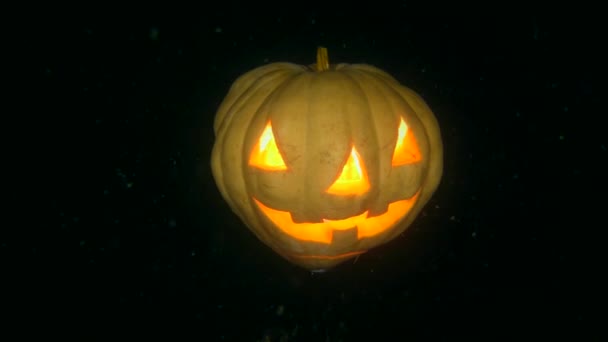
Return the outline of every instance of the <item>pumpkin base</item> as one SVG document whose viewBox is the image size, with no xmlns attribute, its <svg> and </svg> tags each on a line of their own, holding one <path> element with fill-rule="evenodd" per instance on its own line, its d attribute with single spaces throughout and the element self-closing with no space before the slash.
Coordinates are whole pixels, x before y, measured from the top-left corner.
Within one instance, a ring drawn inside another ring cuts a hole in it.
<svg viewBox="0 0 608 342">
<path fill-rule="evenodd" d="M 314 273 L 324 272 L 338 265 L 356 257 L 368 251 L 367 250 L 360 251 L 334 256 L 309 256 L 291 255 L 283 254 L 284 258 L 292 263 L 300 266 L 309 270 Z"/>
</svg>

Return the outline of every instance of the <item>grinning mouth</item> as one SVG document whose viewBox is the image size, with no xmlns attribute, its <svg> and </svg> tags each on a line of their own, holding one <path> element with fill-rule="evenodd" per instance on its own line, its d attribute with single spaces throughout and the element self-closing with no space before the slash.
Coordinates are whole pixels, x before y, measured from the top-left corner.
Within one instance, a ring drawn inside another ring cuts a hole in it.
<svg viewBox="0 0 608 342">
<path fill-rule="evenodd" d="M 390 203 L 386 212 L 380 215 L 372 217 L 368 217 L 368 211 L 358 215 L 339 220 L 328 220 L 324 219 L 322 223 L 296 223 L 292 220 L 291 213 L 287 211 L 282 211 L 270 208 L 255 198 L 252 198 L 262 213 L 264 213 L 269 220 L 280 229 L 287 234 L 300 240 L 331 244 L 333 239 L 333 230 L 347 230 L 357 227 L 357 239 L 372 237 L 385 231 L 401 220 L 411 209 L 419 197 L 420 190 L 415 195 L 408 199 L 401 200 Z"/>
</svg>

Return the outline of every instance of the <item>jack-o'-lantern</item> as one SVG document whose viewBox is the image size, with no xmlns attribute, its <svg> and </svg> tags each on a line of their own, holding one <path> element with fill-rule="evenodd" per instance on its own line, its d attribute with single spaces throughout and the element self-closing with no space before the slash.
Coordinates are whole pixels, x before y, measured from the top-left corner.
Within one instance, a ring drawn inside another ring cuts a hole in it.
<svg viewBox="0 0 608 342">
<path fill-rule="evenodd" d="M 288 63 L 272 63 L 247 72 L 235 81 L 218 110 L 214 124 L 216 139 L 213 149 L 211 163 L 214 178 L 222 195 L 231 208 L 259 239 L 289 261 L 311 270 L 325 270 L 396 237 L 410 225 L 438 186 L 442 173 L 442 145 L 438 123 L 429 107 L 415 92 L 401 85 L 390 75 L 370 65 L 358 64 L 329 65 L 326 48 L 318 48 L 316 65 L 305 66 Z"/>
</svg>

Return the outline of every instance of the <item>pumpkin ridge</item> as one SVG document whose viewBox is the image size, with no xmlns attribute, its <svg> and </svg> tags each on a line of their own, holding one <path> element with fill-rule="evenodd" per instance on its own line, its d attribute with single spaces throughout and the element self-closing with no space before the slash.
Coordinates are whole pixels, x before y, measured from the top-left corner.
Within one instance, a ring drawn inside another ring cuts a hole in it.
<svg viewBox="0 0 608 342">
<path fill-rule="evenodd" d="M 214 121 L 214 132 L 217 133 L 223 130 L 222 126 L 237 103 L 243 102 L 243 95 L 250 93 L 253 88 L 258 86 L 263 82 L 270 82 L 275 79 L 271 74 L 288 74 L 295 71 L 292 69 L 287 70 L 277 68 L 277 66 L 271 68 L 268 66 L 264 66 L 253 70 L 238 78 L 228 91 L 229 96 L 226 97 L 221 103 Z M 266 71 L 258 76 L 257 74 L 262 71 Z M 253 77 L 253 81 L 249 81 L 247 81 Z M 242 85 L 247 84 L 246 87 Z"/>
<path fill-rule="evenodd" d="M 432 138 L 428 131 L 426 123 L 421 117 L 426 114 L 414 108 L 405 94 L 412 93 L 417 96 L 423 101 L 421 97 L 410 89 L 401 85 L 390 78 L 380 77 L 373 77 L 367 74 L 367 70 L 354 69 L 353 71 L 366 76 L 370 81 L 382 85 L 378 88 L 385 93 L 385 98 L 392 100 L 387 101 L 393 112 L 397 112 L 395 107 L 396 103 L 394 101 L 396 100 L 402 103 L 403 108 L 407 108 L 410 112 L 412 117 L 414 117 L 419 121 L 421 130 L 424 135 L 424 139 L 417 140 L 430 142 Z M 420 181 L 420 195 L 417 201 L 424 204 L 435 190 L 436 186 L 429 184 L 429 180 L 435 179 L 436 175 L 431 175 L 429 171 L 433 166 L 432 161 L 425 158 L 424 155 L 430 155 L 436 153 L 429 142 L 427 152 L 423 154 L 422 164 L 424 168 L 422 171 L 422 178 Z M 422 210 L 422 206 L 418 203 L 413 206 L 412 211 L 402 218 L 402 222 L 410 222 L 405 225 L 406 229 Z M 403 232 L 405 229 L 388 232 L 384 237 L 384 241 L 390 241 Z"/>
<path fill-rule="evenodd" d="M 379 74 L 372 74 L 366 70 L 364 71 L 360 69 L 352 69 L 353 73 L 359 74 L 362 77 L 372 81 L 377 89 L 379 94 L 390 109 L 394 116 L 395 121 L 398 122 L 401 117 L 398 113 L 397 109 L 393 102 L 389 98 L 386 91 L 389 91 L 393 97 L 397 97 L 405 103 L 407 107 L 410 107 L 406 99 L 404 99 L 398 91 L 384 78 Z M 396 146 L 390 146 L 393 148 Z M 416 112 L 412 110 L 412 112 Z"/>
<path fill-rule="evenodd" d="M 242 186 L 246 189 L 245 194 L 250 190 L 243 172 L 239 172 L 237 177 L 233 181 L 229 181 L 230 177 L 226 177 L 226 171 L 233 169 L 243 169 L 244 164 L 240 160 L 238 165 L 232 165 L 228 155 L 224 150 L 231 148 L 227 143 L 229 139 L 237 137 L 236 142 L 229 145 L 239 145 L 243 149 L 245 142 L 245 134 L 236 134 L 235 132 L 247 132 L 252 121 L 255 117 L 256 113 L 247 115 L 238 112 L 244 107 L 249 106 L 248 101 L 259 92 L 267 83 L 276 82 L 278 77 L 286 77 L 281 83 L 295 75 L 288 75 L 295 71 L 298 74 L 297 70 L 290 69 L 289 71 L 281 70 L 272 70 L 258 78 L 238 94 L 236 99 L 230 107 L 230 112 L 226 113 L 223 124 L 217 132 L 220 132 L 217 138 L 219 150 L 216 152 L 220 154 L 219 167 L 218 182 L 221 182 L 223 191 L 229 198 L 230 202 L 239 207 L 243 206 L 239 200 L 239 192 L 232 189 Z M 241 122 L 241 127 L 234 126 L 237 121 L 234 120 L 239 114 L 244 116 L 246 123 Z M 268 98 L 276 89 L 272 89 L 265 97 L 262 102 L 266 101 Z M 284 76 L 268 77 L 276 73 L 286 74 Z M 242 212 L 239 216 L 245 215 L 250 216 Z M 235 182 L 240 185 L 234 185 Z M 265 232 L 270 236 L 272 235 Z M 251 204 L 247 203 L 245 205 Z"/>
<path fill-rule="evenodd" d="M 391 113 L 397 113 L 397 107 L 394 102 L 390 100 L 386 93 L 388 91 L 390 92 L 393 98 L 397 98 L 403 105 L 401 106 L 412 111 L 411 112 L 420 122 L 426 137 L 428 138 L 426 127 L 420 117 L 419 113 L 413 108 L 408 99 L 403 96 L 399 88 L 402 86 L 393 82 L 386 82 L 385 78 L 378 76 L 383 74 L 373 74 L 356 69 L 353 71 L 373 81 L 378 88 L 381 95 L 385 100 L 387 104 L 391 109 Z M 402 117 L 398 114 L 396 114 L 395 120 L 398 121 Z"/>
<path fill-rule="evenodd" d="M 252 97 L 265 85 L 269 83 L 274 82 L 284 74 L 286 79 L 290 78 L 289 74 L 293 71 L 277 70 L 272 70 L 265 74 L 264 74 L 255 80 L 245 89 L 241 91 L 226 110 L 222 122 L 218 128 L 218 131 L 224 130 L 229 132 L 230 126 L 224 128 L 223 124 L 229 125 L 234 117 L 234 113 L 239 111 L 242 107 L 247 105 L 248 100 Z M 273 74 L 280 74 L 278 75 L 273 77 Z"/>
<path fill-rule="evenodd" d="M 369 119 L 372 123 L 374 127 L 370 130 L 373 134 L 373 140 L 375 144 L 375 149 L 379 148 L 377 125 L 374 119 L 373 110 L 370 101 L 369 97 L 363 86 L 361 84 L 359 80 L 350 73 L 350 69 L 342 71 L 343 75 L 351 81 L 359 90 L 362 97 L 363 97 L 367 107 L 366 114 Z M 381 176 L 379 163 L 374 163 L 371 167 L 376 168 L 375 172 L 368 172 L 368 178 L 370 174 L 375 175 L 374 179 L 368 179 L 371 184 L 376 184 L 375 188 L 381 188 L 381 184 L 379 184 L 379 179 L 381 179 Z M 373 199 L 370 199 L 369 194 L 367 203 L 376 201 L 378 196 L 373 196 Z M 368 163 L 364 166 L 369 170 L 370 166 L 370 163 Z M 352 129 L 351 130 L 350 135 L 353 136 Z M 366 207 L 370 207 L 367 204 Z"/>
<path fill-rule="evenodd" d="M 254 113 L 250 115 L 250 119 L 244 132 L 249 132 L 251 131 L 250 127 L 257 117 L 262 115 L 265 117 L 263 121 L 267 123 L 272 112 L 272 105 L 289 84 L 293 80 L 305 74 L 304 72 L 298 72 L 285 79 L 266 96 Z M 264 219 L 253 201 L 248 200 L 250 210 L 254 213 L 259 225 L 265 228 L 265 233 L 271 238 L 276 240 L 269 228 L 264 225 L 262 221 Z M 248 167 L 246 166 L 241 168 L 241 176 L 246 190 L 246 194 L 252 193 L 252 187 L 257 188 L 259 185 L 257 177 L 253 182 L 246 182 L 247 177 Z M 241 148 L 243 164 L 247 165 L 248 156 L 251 151 L 249 149 Z M 240 138 L 244 140 L 241 145 L 244 147 L 248 137 L 247 134 L 243 134 Z M 274 138 L 277 143 L 277 147 L 281 153 L 281 148 L 276 136 Z M 261 112 L 266 109 L 266 113 Z"/>
<path fill-rule="evenodd" d="M 313 97 L 311 100 L 312 94 L 311 96 L 314 82 L 316 78 L 312 78 L 311 82 L 308 83 L 308 87 L 307 92 L 309 97 L 306 102 L 307 106 L 306 116 L 307 118 L 305 131 L 306 129 L 305 140 L 303 145 L 304 149 L 303 153 L 305 156 L 308 152 L 309 141 L 308 140 L 312 129 L 311 120 L 307 119 L 311 117 L 311 107 L 310 103 L 315 99 Z M 311 209 L 305 204 L 311 202 L 310 195 L 308 191 L 304 191 L 305 201 L 298 201 L 299 211 L 304 212 Z M 310 174 L 311 163 L 305 159 L 303 167 L 305 175 Z M 305 189 L 311 188 L 310 180 L 308 177 L 304 177 Z"/>
</svg>

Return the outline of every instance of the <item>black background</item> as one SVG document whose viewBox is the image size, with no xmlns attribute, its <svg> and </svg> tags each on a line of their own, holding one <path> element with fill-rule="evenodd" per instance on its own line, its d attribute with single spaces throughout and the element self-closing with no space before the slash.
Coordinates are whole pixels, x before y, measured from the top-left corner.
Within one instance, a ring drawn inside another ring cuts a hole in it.
<svg viewBox="0 0 608 342">
<path fill-rule="evenodd" d="M 0 251 L 4 265 L 5 324 L 27 323 L 21 332 L 85 340 L 115 340 L 166 336 L 167 340 L 242 341 L 351 341 L 484 339 L 489 340 L 570 337 L 580 340 L 596 337 L 598 298 L 596 277 L 604 271 L 596 266 L 601 250 L 594 247 L 594 235 L 607 225 L 595 219 L 604 206 L 608 148 L 599 91 L 603 41 L 596 9 L 519 6 L 463 9 L 456 5 L 436 15 L 435 8 L 399 3 L 372 11 L 321 9 L 314 4 L 275 13 L 229 5 L 162 15 L 107 16 L 102 20 L 41 20 L 21 29 L 24 76 L 28 83 L 26 109 L 27 133 L 21 140 L 35 142 L 25 157 L 32 165 L 28 172 L 27 211 L 19 226 L 3 228 Z M 229 209 L 212 180 L 209 161 L 213 142 L 213 116 L 230 85 L 242 73 L 270 62 L 313 63 L 318 45 L 327 46 L 331 62 L 368 63 L 383 69 L 422 95 L 439 119 L 445 148 L 445 169 L 442 184 L 421 215 L 401 237 L 325 274 L 312 274 L 283 260 L 255 238 Z"/>
</svg>

